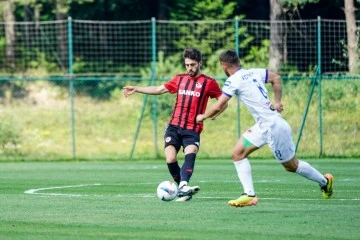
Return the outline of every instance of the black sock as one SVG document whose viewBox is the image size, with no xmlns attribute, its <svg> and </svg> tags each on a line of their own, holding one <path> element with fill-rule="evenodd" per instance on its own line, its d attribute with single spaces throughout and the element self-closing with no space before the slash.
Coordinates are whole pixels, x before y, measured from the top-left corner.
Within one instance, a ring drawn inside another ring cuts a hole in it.
<svg viewBox="0 0 360 240">
<path fill-rule="evenodd" d="M 189 182 L 190 179 L 193 173 L 195 162 L 196 155 L 195 153 L 185 154 L 185 160 L 183 165 L 181 168 L 181 181 L 184 181 Z"/>
<path fill-rule="evenodd" d="M 180 168 L 177 161 L 172 163 L 167 163 L 168 168 L 171 175 L 174 181 L 179 185 L 180 181 Z"/>
</svg>

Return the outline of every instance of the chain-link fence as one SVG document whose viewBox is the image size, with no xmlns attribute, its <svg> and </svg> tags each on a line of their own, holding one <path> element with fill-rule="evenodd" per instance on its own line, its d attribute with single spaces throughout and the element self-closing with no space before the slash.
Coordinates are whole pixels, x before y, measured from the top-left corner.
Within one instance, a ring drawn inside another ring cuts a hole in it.
<svg viewBox="0 0 360 240">
<path fill-rule="evenodd" d="M 184 48 L 195 47 L 201 50 L 204 56 L 204 73 L 216 77 L 221 83 L 225 77 L 217 61 L 219 51 L 230 48 L 238 51 L 244 67 L 268 67 L 271 24 L 267 21 L 234 20 L 214 21 L 162 21 L 102 22 L 72 20 L 66 21 L 13 23 L 11 28 L 8 23 L 0 23 L 0 77 L 1 115 L 0 123 L 1 159 L 100 159 L 153 158 L 162 155 L 162 134 L 171 112 L 174 99 L 173 95 L 149 96 L 137 95 L 125 100 L 121 95 L 122 86 L 130 84 L 159 85 L 176 74 L 184 72 L 181 55 Z M 283 29 L 283 62 L 279 70 L 284 80 L 284 102 L 287 107 L 283 114 L 293 128 L 294 141 L 299 140 L 298 153 L 303 156 L 359 156 L 359 99 L 360 76 L 347 74 L 346 35 L 346 21 L 318 20 L 276 22 L 278 28 Z M 228 157 L 238 135 L 254 122 L 250 115 L 241 107 L 239 116 L 236 101 L 229 108 L 222 117 L 213 122 L 207 122 L 202 137 L 200 157 Z M 262 150 L 256 156 L 272 156 L 268 150 Z M 8 38 L 12 33 L 15 38 Z"/>
</svg>

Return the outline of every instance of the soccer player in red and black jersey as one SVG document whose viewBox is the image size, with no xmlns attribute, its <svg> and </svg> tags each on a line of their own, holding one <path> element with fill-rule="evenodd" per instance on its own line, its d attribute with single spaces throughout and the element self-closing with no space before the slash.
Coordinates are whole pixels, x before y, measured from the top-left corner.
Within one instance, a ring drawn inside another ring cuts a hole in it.
<svg viewBox="0 0 360 240">
<path fill-rule="evenodd" d="M 202 56 L 200 51 L 196 49 L 185 49 L 183 53 L 183 58 L 187 73 L 185 74 L 179 74 L 165 84 L 158 86 L 125 86 L 122 93 L 127 97 L 136 92 L 151 95 L 158 95 L 166 93 L 176 94 L 176 101 L 173 112 L 171 116 L 164 134 L 165 148 L 165 156 L 169 171 L 175 181 L 178 185 L 178 199 L 175 201 L 188 201 L 200 190 L 199 186 L 187 186 L 194 169 L 195 161 L 200 145 L 200 134 L 203 129 L 203 123 L 196 122 L 196 116 L 205 112 L 209 98 L 218 98 L 223 94 L 216 80 L 201 73 Z M 181 169 L 177 160 L 177 154 L 182 146 L 183 148 L 185 159 Z"/>
</svg>

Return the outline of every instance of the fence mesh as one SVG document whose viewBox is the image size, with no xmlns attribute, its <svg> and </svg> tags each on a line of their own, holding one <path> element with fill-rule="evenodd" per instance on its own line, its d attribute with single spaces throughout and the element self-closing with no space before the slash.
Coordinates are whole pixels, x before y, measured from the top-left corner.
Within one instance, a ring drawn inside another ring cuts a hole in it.
<svg viewBox="0 0 360 240">
<path fill-rule="evenodd" d="M 73 64 L 74 73 L 78 75 L 97 76 L 111 75 L 136 76 L 140 78 L 145 78 L 138 72 L 144 67 L 149 67 L 152 60 L 158 58 L 159 52 L 163 52 L 165 57 L 175 56 L 185 48 L 197 46 L 204 54 L 205 59 L 211 59 L 216 52 L 222 49 L 238 47 L 239 53 L 245 64 L 255 63 L 257 58 L 268 60 L 270 33 L 275 24 L 283 37 L 283 63 L 282 73 L 307 73 L 312 70 L 321 62 L 322 73 L 344 73 L 348 70 L 347 65 L 346 22 L 338 20 L 279 21 L 271 23 L 269 21 L 239 20 L 237 30 L 235 20 L 213 21 L 159 21 L 103 22 L 75 20 L 68 21 L 30 22 L 0 23 L 0 72 L 3 76 L 14 75 L 29 77 L 48 76 L 65 76 L 68 72 L 69 58 L 73 59 Z M 70 51 L 68 42 L 70 37 L 72 42 Z M 321 41 L 321 49 L 318 49 L 318 41 Z M 240 42 L 236 47 L 236 36 Z M 321 33 L 317 32 L 319 25 Z"/>
<path fill-rule="evenodd" d="M 272 26 L 276 24 L 283 34 L 283 63 L 281 72 L 285 80 L 284 89 L 284 102 L 291 107 L 283 114 L 293 128 L 294 140 L 300 128 L 304 112 L 313 74 L 317 66 L 321 64 L 323 123 L 319 122 L 318 116 L 320 92 L 316 90 L 310 104 L 308 117 L 299 147 L 299 154 L 303 156 L 319 156 L 319 129 L 323 124 L 324 140 L 324 154 L 331 156 L 359 156 L 359 138 L 356 137 L 360 129 L 358 121 L 360 104 L 358 92 L 360 76 L 347 76 L 346 22 L 333 20 L 283 21 L 274 22 L 245 20 L 203 21 L 155 21 L 112 22 L 70 20 L 64 21 L 14 23 L 0 23 L 0 98 L 1 104 L 0 129 L 1 148 L 0 159 L 105 159 L 128 159 L 134 152 L 134 158 L 157 157 L 157 153 L 162 154 L 162 134 L 172 110 L 174 99 L 173 95 L 151 96 L 136 95 L 126 100 L 120 95 L 123 85 L 148 84 L 159 85 L 176 74 L 184 72 L 181 55 L 184 48 L 197 47 L 203 52 L 204 60 L 203 72 L 219 79 L 221 84 L 225 76 L 218 63 L 218 52 L 224 49 L 237 48 L 244 67 L 267 67 Z M 201 157 L 227 157 L 237 137 L 236 103 L 232 102 L 224 117 L 206 124 L 202 138 Z M 242 131 L 254 123 L 251 117 L 241 105 L 240 123 Z M 267 149 L 256 156 L 272 156 Z M 336 119 L 328 112 L 338 112 Z M 235 122 L 229 125 L 229 118 Z M 334 80 L 334 74 L 340 75 Z M 338 144 L 333 144 L 335 138 Z"/>
</svg>

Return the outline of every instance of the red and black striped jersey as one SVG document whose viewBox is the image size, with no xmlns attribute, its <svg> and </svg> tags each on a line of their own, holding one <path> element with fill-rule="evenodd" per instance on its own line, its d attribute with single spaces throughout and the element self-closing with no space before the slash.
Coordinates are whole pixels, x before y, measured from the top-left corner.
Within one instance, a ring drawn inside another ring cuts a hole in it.
<svg viewBox="0 0 360 240">
<path fill-rule="evenodd" d="M 191 77 L 187 74 L 180 74 L 176 76 L 171 80 L 163 85 L 168 89 L 171 94 L 177 94 L 176 102 L 174 108 L 172 115 L 169 121 L 169 124 L 181 127 L 181 128 L 193 130 L 199 133 L 203 130 L 203 124 L 196 122 L 196 116 L 205 112 L 209 97 L 210 98 L 218 98 L 221 96 L 222 92 L 216 80 L 203 74 L 201 74 L 194 78 Z"/>
</svg>

